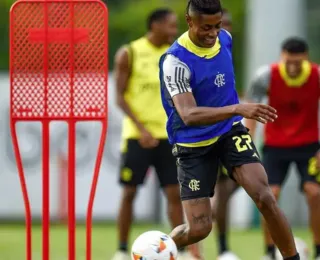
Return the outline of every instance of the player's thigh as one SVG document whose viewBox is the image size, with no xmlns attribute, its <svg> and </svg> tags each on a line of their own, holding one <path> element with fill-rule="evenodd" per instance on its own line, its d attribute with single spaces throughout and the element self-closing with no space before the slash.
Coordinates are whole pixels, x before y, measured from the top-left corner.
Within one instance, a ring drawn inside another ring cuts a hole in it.
<svg viewBox="0 0 320 260">
<path fill-rule="evenodd" d="M 235 180 L 230 178 L 227 169 L 221 164 L 219 168 L 219 173 L 217 182 L 216 187 L 216 195 L 214 195 L 220 197 L 218 198 L 223 198 L 223 200 L 227 199 L 237 190 L 239 186 L 235 181 Z"/>
<path fill-rule="evenodd" d="M 126 146 L 125 150 L 122 154 L 120 169 L 120 183 L 126 185 L 132 185 L 134 186 L 142 184 L 147 173 L 148 168 L 151 164 L 150 150 L 142 148 L 137 140 L 133 139 L 128 139 L 130 140 L 126 140 Z"/>
<path fill-rule="evenodd" d="M 172 147 L 169 143 L 167 139 L 163 140 L 160 140 L 158 147 L 154 149 L 152 156 L 152 163 L 155 168 L 156 172 L 158 176 L 161 187 L 166 187 L 169 185 L 177 185 L 178 183 L 177 170 L 176 160 L 172 153 Z"/>
<path fill-rule="evenodd" d="M 174 145 L 174 153 L 177 158 L 178 178 L 180 185 L 181 199 L 184 200 L 196 199 L 200 198 L 211 197 L 213 196 L 214 186 L 217 178 L 217 174 L 219 162 L 216 154 L 213 147 L 214 146 L 193 148 Z"/>
<path fill-rule="evenodd" d="M 288 150 L 286 149 L 272 147 L 268 146 L 264 146 L 262 152 L 262 160 L 263 166 L 264 166 L 268 177 L 268 181 L 271 186 L 282 186 L 287 177 L 288 173 L 288 169 L 290 164 L 292 160 Z"/>
<path fill-rule="evenodd" d="M 228 171 L 225 166 L 223 166 L 220 162 L 218 176 L 217 184 L 221 183 L 219 182 L 224 182 L 228 180 L 229 178 L 230 180 Z"/>
<path fill-rule="evenodd" d="M 253 200 L 260 205 L 266 205 L 274 202 L 275 200 L 268 185 L 268 178 L 265 169 L 262 164 L 257 150 L 246 128 L 240 124 L 234 128 L 221 138 L 220 144 L 222 153 L 221 160 L 228 170 L 228 172 L 232 172 L 232 176 L 246 191 Z"/>
<path fill-rule="evenodd" d="M 320 147 L 318 143 L 308 145 L 297 148 L 295 152 L 296 152 L 295 161 L 297 166 L 301 181 L 301 187 L 299 187 L 303 190 L 304 189 L 304 185 L 309 182 L 316 183 L 320 185 L 320 173 L 316 166 L 316 160 L 315 156 Z"/>
</svg>

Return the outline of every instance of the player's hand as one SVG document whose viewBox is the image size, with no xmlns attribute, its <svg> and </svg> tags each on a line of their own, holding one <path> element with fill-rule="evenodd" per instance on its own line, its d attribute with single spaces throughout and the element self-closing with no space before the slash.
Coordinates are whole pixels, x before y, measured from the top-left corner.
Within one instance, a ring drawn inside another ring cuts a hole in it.
<svg viewBox="0 0 320 260">
<path fill-rule="evenodd" d="M 155 139 L 151 134 L 150 132 L 145 129 L 142 129 L 140 132 L 140 136 L 139 143 L 141 146 L 142 147 L 146 149 L 149 149 L 157 147 L 159 143 L 159 140 Z"/>
<path fill-rule="evenodd" d="M 238 104 L 236 108 L 236 113 L 244 117 L 244 118 L 251 119 L 258 121 L 264 124 L 268 122 L 274 122 L 274 121 L 277 117 L 277 110 L 272 107 L 271 106 L 257 103 L 247 103 L 245 104 Z"/>
<path fill-rule="evenodd" d="M 316 160 L 316 166 L 317 170 L 320 170 L 320 149 L 316 154 L 315 156 Z"/>
</svg>

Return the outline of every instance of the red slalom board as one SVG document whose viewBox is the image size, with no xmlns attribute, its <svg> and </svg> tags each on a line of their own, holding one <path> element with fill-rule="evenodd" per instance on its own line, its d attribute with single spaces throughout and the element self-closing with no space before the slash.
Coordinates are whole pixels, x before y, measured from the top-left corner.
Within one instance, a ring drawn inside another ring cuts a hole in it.
<svg viewBox="0 0 320 260">
<path fill-rule="evenodd" d="M 32 216 L 25 176 L 17 136 L 16 123 L 24 121 L 40 121 L 42 125 L 42 202 L 42 260 L 50 260 L 50 200 L 49 193 L 50 175 L 49 171 L 50 135 L 49 126 L 52 121 L 64 121 L 68 123 L 68 260 L 75 260 L 75 233 L 76 229 L 75 202 L 75 159 L 76 137 L 76 123 L 82 121 L 97 121 L 102 123 L 102 129 L 87 211 L 86 230 L 86 259 L 91 260 L 91 238 L 93 205 L 107 132 L 107 119 L 108 47 L 108 12 L 106 6 L 99 0 L 19 0 L 12 7 L 10 13 L 10 121 L 12 139 L 25 207 L 26 233 L 26 260 L 32 260 Z"/>
</svg>

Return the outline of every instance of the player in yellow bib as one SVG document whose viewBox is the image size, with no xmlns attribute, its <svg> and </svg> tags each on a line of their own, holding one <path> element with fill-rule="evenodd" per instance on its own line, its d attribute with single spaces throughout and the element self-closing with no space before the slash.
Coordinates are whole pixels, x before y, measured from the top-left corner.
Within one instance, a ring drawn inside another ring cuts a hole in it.
<svg viewBox="0 0 320 260">
<path fill-rule="evenodd" d="M 170 9 L 157 9 L 148 17 L 148 33 L 144 36 L 119 49 L 115 58 L 115 77 L 117 92 L 117 103 L 124 113 L 122 137 L 122 159 L 120 175 L 120 182 L 123 186 L 123 191 L 118 220 L 119 247 L 113 259 L 118 260 L 131 259 L 128 253 L 129 230 L 131 226 L 133 213 L 133 202 L 139 185 L 143 184 L 149 167 L 154 166 L 162 188 L 168 200 L 168 216 L 173 228 L 183 223 L 183 213 L 180 198 L 180 194 L 177 176 L 176 162 L 172 154 L 166 131 L 166 116 L 161 103 L 159 73 L 159 59 L 166 51 L 177 35 L 177 17 Z M 178 259 L 193 259 L 187 251 L 182 250 Z"/>
</svg>

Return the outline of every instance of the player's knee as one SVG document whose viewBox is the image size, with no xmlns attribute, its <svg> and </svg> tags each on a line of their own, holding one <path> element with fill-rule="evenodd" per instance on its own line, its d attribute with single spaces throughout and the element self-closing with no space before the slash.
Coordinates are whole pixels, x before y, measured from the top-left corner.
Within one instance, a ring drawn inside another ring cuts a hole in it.
<svg viewBox="0 0 320 260">
<path fill-rule="evenodd" d="M 204 239 L 211 233 L 212 227 L 212 220 L 208 220 L 208 221 L 202 223 L 198 225 L 191 226 L 189 230 L 189 235 L 195 243 Z"/>
<path fill-rule="evenodd" d="M 134 186 L 128 186 L 124 188 L 123 193 L 123 200 L 127 202 L 132 202 L 134 199 L 136 195 L 137 188 Z"/>
<path fill-rule="evenodd" d="M 258 191 L 256 193 L 253 199 L 254 199 L 255 202 L 260 211 L 262 211 L 269 210 L 269 211 L 274 209 L 276 204 L 277 204 L 275 197 L 272 192 L 270 188 L 266 185 Z"/>
<path fill-rule="evenodd" d="M 320 200 L 320 186 L 318 184 L 314 183 L 306 183 L 304 186 L 304 190 L 309 203 L 309 204 L 312 203 L 319 202 Z"/>
</svg>

